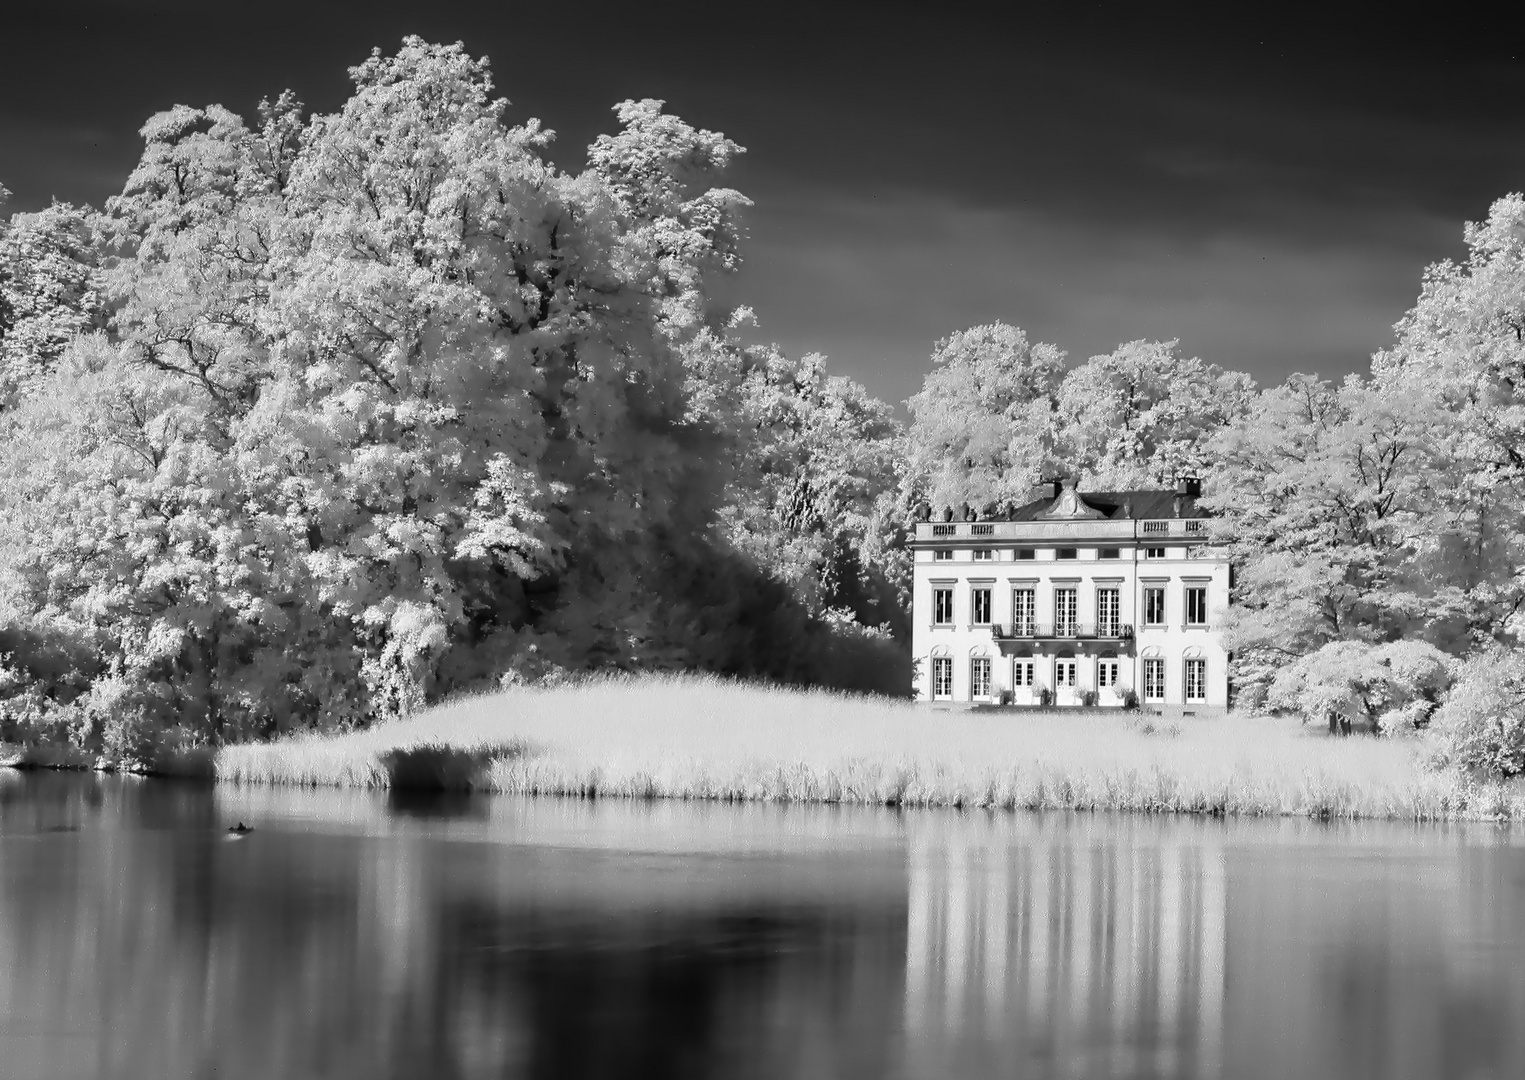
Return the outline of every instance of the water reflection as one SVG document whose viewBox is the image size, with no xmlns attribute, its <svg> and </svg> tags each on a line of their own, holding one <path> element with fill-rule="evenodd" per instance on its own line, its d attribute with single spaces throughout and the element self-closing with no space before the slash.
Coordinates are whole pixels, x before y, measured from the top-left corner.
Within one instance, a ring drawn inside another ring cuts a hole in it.
<svg viewBox="0 0 1525 1080">
<path fill-rule="evenodd" d="M 1069 830 L 1025 836 L 998 825 L 947 819 L 916 831 L 909 846 L 906 1023 L 927 1061 L 952 1058 L 973 1075 L 1046 1066 L 1045 1072 L 1082 1076 L 1122 1075 L 1217 1076 L 1220 1069 L 1225 991 L 1226 864 L 1220 836 L 1150 831 L 1143 844 L 1123 822 L 1104 837 Z"/>
<path fill-rule="evenodd" d="M 1517 1077 L 1525 1057 L 1525 860 L 1506 834 L 1280 823 L 889 813 L 500 800 L 420 802 L 357 793 L 232 791 L 121 779 L 0 773 L 0 1072 L 21 1077 L 985 1077 Z M 234 819 L 258 826 L 247 839 L 225 834 Z"/>
</svg>

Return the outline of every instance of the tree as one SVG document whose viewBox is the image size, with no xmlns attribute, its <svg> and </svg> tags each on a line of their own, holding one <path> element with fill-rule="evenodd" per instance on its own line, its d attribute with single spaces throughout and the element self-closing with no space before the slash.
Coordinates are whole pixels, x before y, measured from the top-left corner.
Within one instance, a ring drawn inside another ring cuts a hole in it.
<svg viewBox="0 0 1525 1080">
<path fill-rule="evenodd" d="M 1055 401 L 1063 375 L 1064 353 L 1053 345 L 1029 342 L 1026 334 L 1014 326 L 998 323 L 960 331 L 937 343 L 932 356 L 933 367 L 920 391 L 907 402 L 913 418 L 908 433 L 907 506 L 923 497 L 940 506 L 1026 502 L 1031 487 L 1059 465 L 1055 457 Z"/>
<path fill-rule="evenodd" d="M 105 326 L 105 307 L 99 283 L 99 244 L 93 212 L 57 202 L 36 214 L 16 214 L 7 225 L 0 223 L 0 411 L 9 407 L 55 367 L 64 350 L 76 336 Z M 8 194 L 0 187 L 0 207 Z"/>
<path fill-rule="evenodd" d="M 1427 269 L 1418 301 L 1396 326 L 1396 345 L 1374 357 L 1372 386 L 1404 410 L 1421 410 L 1429 414 L 1435 478 L 1426 491 L 1430 509 L 1423 541 L 1423 565 L 1452 636 L 1468 645 L 1519 641 L 1525 619 L 1525 465 L 1525 297 L 1525 197 L 1515 193 L 1493 203 L 1486 221 L 1466 225 L 1467 258 L 1462 262 L 1443 261 Z"/>
<path fill-rule="evenodd" d="M 735 264 L 733 211 L 746 200 L 715 183 L 735 144 L 662 115 L 655 102 L 622 107 L 623 132 L 599 143 L 580 177 L 557 171 L 539 122 L 508 126 L 485 60 L 409 37 L 395 56 L 375 55 L 351 71 L 356 91 L 336 113 L 307 119 L 290 94 L 262 104 L 258 130 L 221 107 L 168 109 L 144 125 L 144 157 L 100 219 L 109 332 L 76 336 L 0 426 L 0 723 L 62 723 L 81 744 L 142 757 L 158 743 L 219 741 L 405 714 L 452 691 L 588 668 L 700 668 L 800 682 L 824 679 L 831 656 L 872 632 L 837 633 L 848 557 L 869 551 L 877 496 L 894 482 L 884 444 L 895 432 L 885 408 L 811 359 L 800 366 L 735 363 L 736 344 L 709 314 L 706 276 Z M 726 507 L 755 526 L 777 511 L 780 535 L 832 542 L 812 571 L 821 597 L 808 601 L 728 542 Z M 720 341 L 719 391 L 701 395 L 696 349 Z M 737 447 L 757 464 L 741 473 L 722 464 Z M 754 417 L 745 438 L 720 423 Z"/>
<path fill-rule="evenodd" d="M 1080 472 L 1086 485 L 1096 490 L 1118 490 L 1171 484 L 1180 475 L 1203 475 L 1211 462 L 1206 443 L 1217 430 L 1245 414 L 1253 399 L 1254 385 L 1248 376 L 1180 355 L 1177 341 L 1153 342 L 1140 340 L 1122 344 L 1110 354 L 1095 356 L 1067 373 L 1057 394 L 1060 456 L 1071 472 Z"/>
<path fill-rule="evenodd" d="M 1275 670 L 1335 640 L 1384 642 L 1409 634 L 1422 634 L 1444 621 L 1418 558 L 1429 491 L 1438 478 L 1430 443 L 1432 424 L 1424 409 L 1399 402 L 1352 376 L 1340 387 L 1301 374 L 1259 396 L 1248 413 L 1213 436 L 1208 450 L 1216 460 L 1204 505 L 1222 515 L 1220 528 L 1238 568 L 1225 644 L 1238 655 L 1237 686 L 1257 697 Z"/>
<path fill-rule="evenodd" d="M 1450 658 L 1432 645 L 1416 641 L 1397 641 L 1378 646 L 1355 640 L 1332 641 L 1279 670 L 1271 684 L 1269 706 L 1298 713 L 1305 721 L 1327 722 L 1331 733 L 1349 733 L 1355 726 L 1392 735 L 1410 733 L 1425 726 L 1451 683 Z"/>
</svg>

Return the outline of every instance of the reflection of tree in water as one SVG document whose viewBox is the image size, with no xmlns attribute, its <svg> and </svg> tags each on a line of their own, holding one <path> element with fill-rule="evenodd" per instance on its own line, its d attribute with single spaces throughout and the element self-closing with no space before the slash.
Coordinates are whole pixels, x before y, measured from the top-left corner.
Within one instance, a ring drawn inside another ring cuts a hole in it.
<svg viewBox="0 0 1525 1080">
<path fill-rule="evenodd" d="M 193 828 L 94 827 L 0 870 L 0 1025 L 11 1031 L 73 1031 L 69 1048 L 49 1047 L 51 1067 L 73 1075 L 265 1077 L 694 1076 L 886 1075 L 894 1056 L 885 1030 L 898 1026 L 904 934 L 904 899 L 893 891 L 865 904 L 861 889 L 834 903 L 829 871 L 799 870 L 812 880 L 756 887 L 757 867 L 720 865 L 694 891 L 687 876 L 655 888 L 671 866 L 626 873 L 646 890 L 590 889 L 603 879 L 559 881 L 585 859 L 549 860 L 525 849 L 433 841 L 406 833 L 381 839 L 261 830 L 247 840 L 229 841 L 192 811 Z"/>
<path fill-rule="evenodd" d="M 1516 850 L 1409 836 L 1406 850 L 1362 849 L 1356 839 L 1305 852 L 1292 865 L 1245 858 L 1235 867 L 1231 954 L 1245 972 L 1232 997 L 1230 1036 L 1238 1051 L 1232 1063 L 1244 1070 L 1273 1052 L 1296 1076 L 1401 1080 L 1442 1076 L 1464 1080 L 1519 1077 L 1525 1056 L 1525 952 L 1525 889 L 1518 873 L 1523 861 Z"/>
<path fill-rule="evenodd" d="M 884 1076 L 890 1069 L 884 1028 L 896 1020 L 893 976 L 900 958 L 900 919 L 868 917 L 814 908 L 653 914 L 620 919 L 566 917 L 546 910 L 465 908 L 446 912 L 438 982 L 430 992 L 451 1028 L 441 1050 L 461 1065 L 495 1061 L 489 1074 L 538 1076 L 769 1077 L 808 1075 Z"/>
</svg>

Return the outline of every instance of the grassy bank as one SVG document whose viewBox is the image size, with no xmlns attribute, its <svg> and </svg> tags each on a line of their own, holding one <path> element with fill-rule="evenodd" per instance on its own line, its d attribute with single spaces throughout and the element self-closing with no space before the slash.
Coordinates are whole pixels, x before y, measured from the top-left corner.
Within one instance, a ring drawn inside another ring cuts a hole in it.
<svg viewBox="0 0 1525 1080">
<path fill-rule="evenodd" d="M 1518 785 L 1480 784 L 1424 771 L 1410 744 L 1367 738 L 1338 739 L 1282 718 L 1189 719 L 1157 728 L 1112 711 L 1029 714 L 943 710 L 894 701 L 747 686 L 702 677 L 610 680 L 549 690 L 517 690 L 463 701 L 355 734 L 225 748 L 217 757 L 216 774 L 223 782 L 467 788 L 517 794 L 788 801 L 1007 809 L 1068 809 L 1416 819 L 1525 818 L 1525 791 Z"/>
</svg>

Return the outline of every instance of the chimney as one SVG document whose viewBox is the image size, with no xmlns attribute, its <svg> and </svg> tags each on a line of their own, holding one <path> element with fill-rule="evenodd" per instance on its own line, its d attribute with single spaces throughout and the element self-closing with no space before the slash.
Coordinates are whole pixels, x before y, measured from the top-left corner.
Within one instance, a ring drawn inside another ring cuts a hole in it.
<svg viewBox="0 0 1525 1080">
<path fill-rule="evenodd" d="M 1177 477 L 1174 490 L 1178 496 L 1199 497 L 1201 493 L 1201 480 L 1197 477 L 1182 475 Z"/>
</svg>

